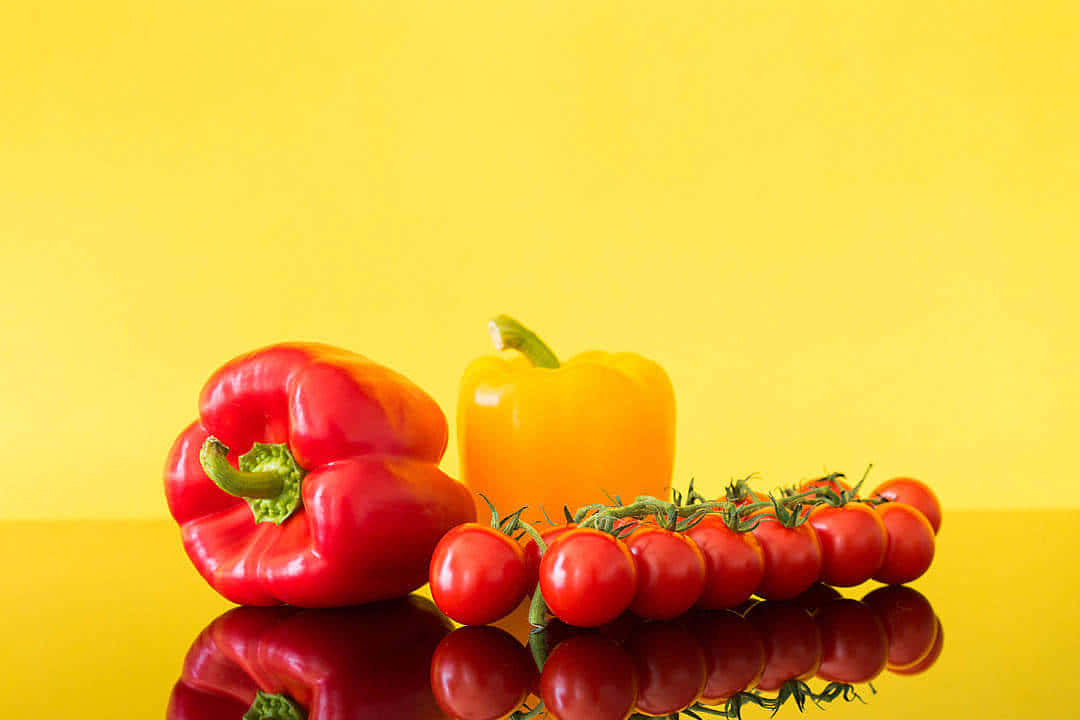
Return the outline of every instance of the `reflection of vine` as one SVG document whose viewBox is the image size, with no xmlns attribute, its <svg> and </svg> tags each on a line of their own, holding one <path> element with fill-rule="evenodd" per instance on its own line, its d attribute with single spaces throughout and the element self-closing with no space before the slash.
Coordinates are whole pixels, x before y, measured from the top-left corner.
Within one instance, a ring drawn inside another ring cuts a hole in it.
<svg viewBox="0 0 1080 720">
<path fill-rule="evenodd" d="M 697 703 L 685 710 L 667 716 L 668 720 L 677 720 L 684 716 L 693 720 L 705 720 L 709 718 L 730 718 L 742 720 L 742 709 L 750 704 L 772 711 L 774 716 L 784 704 L 792 701 L 800 711 L 804 711 L 808 700 L 821 709 L 823 703 L 831 703 L 839 699 L 848 702 L 858 701 L 865 703 L 854 686 L 848 683 L 830 682 L 820 693 L 814 693 L 805 681 L 794 679 L 784 683 L 773 698 L 758 691 L 739 692 L 727 699 L 722 706 L 713 706 Z M 539 671 L 543 670 L 547 655 L 544 630 L 540 629 L 530 633 L 529 646 Z M 521 709 L 511 714 L 508 720 L 530 720 L 541 716 L 546 710 L 543 700 L 539 700 L 533 708 L 524 703 Z M 651 716 L 635 713 L 627 720 L 654 720 Z M 877 694 L 872 684 L 867 684 L 872 694 Z"/>
</svg>

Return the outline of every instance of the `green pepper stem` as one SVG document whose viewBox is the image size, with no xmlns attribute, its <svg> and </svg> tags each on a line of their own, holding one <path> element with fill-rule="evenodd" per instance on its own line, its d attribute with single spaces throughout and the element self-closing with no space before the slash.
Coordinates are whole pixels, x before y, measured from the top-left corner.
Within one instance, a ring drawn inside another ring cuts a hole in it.
<svg viewBox="0 0 1080 720">
<path fill-rule="evenodd" d="M 520 352 L 536 367 L 554 369 L 560 367 L 560 363 L 554 352 L 533 332 L 516 320 L 506 315 L 500 315 L 489 321 L 488 327 L 490 336 L 497 350 L 512 349 Z"/>
<path fill-rule="evenodd" d="M 229 448 L 217 438 L 209 436 L 203 445 L 200 454 L 200 462 L 206 474 L 220 488 L 225 492 L 236 497 L 269 499 L 279 497 L 284 490 L 285 478 L 282 472 L 274 471 L 245 472 L 233 467 L 227 460 Z"/>
</svg>

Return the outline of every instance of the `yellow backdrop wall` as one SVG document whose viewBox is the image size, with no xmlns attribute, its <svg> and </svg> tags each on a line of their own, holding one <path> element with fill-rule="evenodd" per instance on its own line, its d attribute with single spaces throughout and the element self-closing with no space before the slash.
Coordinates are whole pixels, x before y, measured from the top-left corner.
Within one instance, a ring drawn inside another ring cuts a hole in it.
<svg viewBox="0 0 1080 720">
<path fill-rule="evenodd" d="M 947 507 L 1080 505 L 1071 473 L 1080 397 L 1076 278 L 1080 232 L 1080 63 L 1073 43 L 1080 5 L 1058 2 L 799 3 L 627 2 L 150 3 L 105 1 L 11 5 L 0 28 L 0 227 L 1 435 L 7 448 L 0 517 L 165 516 L 159 471 L 169 443 L 194 414 L 197 391 L 213 368 L 239 352 L 281 339 L 308 339 L 340 344 L 392 365 L 429 390 L 452 417 L 459 376 L 470 358 L 490 350 L 483 323 L 496 312 L 516 314 L 566 355 L 588 348 L 634 349 L 663 363 L 679 398 L 677 477 L 715 489 L 732 476 L 758 470 L 771 486 L 832 468 L 857 474 L 872 460 L 875 480 L 908 473 L 933 483 Z M 457 472 L 453 447 L 444 468 Z"/>
</svg>

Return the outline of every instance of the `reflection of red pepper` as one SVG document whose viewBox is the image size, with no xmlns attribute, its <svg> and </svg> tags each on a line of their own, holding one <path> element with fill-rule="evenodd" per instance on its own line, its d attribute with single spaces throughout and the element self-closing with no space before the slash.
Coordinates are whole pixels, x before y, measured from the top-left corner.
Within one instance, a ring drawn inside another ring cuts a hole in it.
<svg viewBox="0 0 1080 720">
<path fill-rule="evenodd" d="M 186 551 L 203 577 L 225 597 L 240 604 L 321 607 L 351 605 L 404 595 L 426 583 L 431 554 L 440 537 L 453 526 L 476 519 L 469 490 L 437 469 L 448 439 L 446 419 L 435 401 L 405 378 L 358 355 L 322 344 L 276 345 L 232 360 L 211 377 L 200 396 L 200 419 L 183 431 L 171 450 L 165 472 L 166 493 L 172 515 L 181 526 Z"/>
<path fill-rule="evenodd" d="M 167 720 L 240 720 L 251 709 L 250 717 L 280 720 L 341 720 L 370 717 L 391 720 L 433 720 L 445 717 L 436 704 L 428 679 L 428 668 L 436 646 L 450 630 L 449 622 L 425 599 L 414 597 L 358 608 L 334 610 L 298 610 L 291 608 L 236 608 L 219 617 L 197 637 L 187 655 L 180 680 L 174 688 L 167 712 Z"/>
</svg>

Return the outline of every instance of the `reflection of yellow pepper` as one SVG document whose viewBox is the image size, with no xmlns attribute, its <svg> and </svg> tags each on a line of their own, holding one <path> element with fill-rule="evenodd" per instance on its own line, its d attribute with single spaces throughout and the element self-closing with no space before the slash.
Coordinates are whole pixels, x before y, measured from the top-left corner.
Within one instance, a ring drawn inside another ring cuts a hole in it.
<svg viewBox="0 0 1080 720">
<path fill-rule="evenodd" d="M 542 518 L 541 506 L 556 522 L 562 522 L 564 504 L 574 509 L 588 503 L 607 502 L 605 492 L 628 501 L 639 495 L 667 496 L 672 477 L 675 433 L 675 403 L 672 385 L 665 371 L 656 363 L 632 353 L 585 352 L 561 365 L 552 351 L 530 331 L 511 318 L 502 315 L 489 323 L 497 349 L 517 349 L 524 357 L 483 356 L 469 366 L 462 381 L 458 409 L 458 434 L 462 474 L 472 489 L 487 496 L 503 514 L 528 505 L 524 518 L 533 522 Z"/>
</svg>

